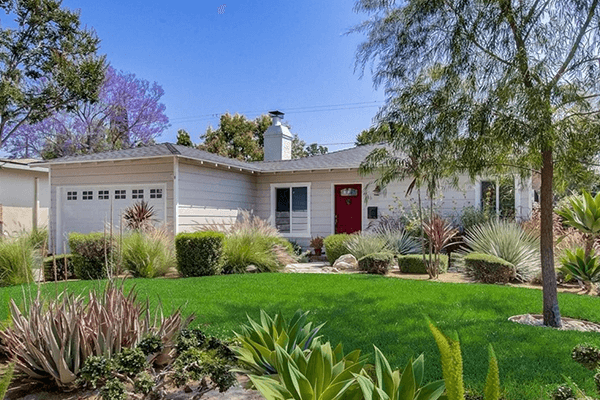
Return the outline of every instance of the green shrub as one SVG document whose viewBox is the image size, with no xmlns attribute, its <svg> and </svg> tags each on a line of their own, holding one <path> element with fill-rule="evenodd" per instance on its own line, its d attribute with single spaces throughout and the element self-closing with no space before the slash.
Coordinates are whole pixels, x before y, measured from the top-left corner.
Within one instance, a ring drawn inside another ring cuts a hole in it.
<svg viewBox="0 0 600 400">
<path fill-rule="evenodd" d="M 68 240 L 71 253 L 73 254 L 72 259 L 75 275 L 80 279 L 94 280 L 95 279 L 104 279 L 109 275 L 107 270 L 112 270 L 112 262 L 116 248 L 114 240 L 102 233 L 91 233 L 87 234 L 71 233 Z"/>
<path fill-rule="evenodd" d="M 358 261 L 359 269 L 370 274 L 376 274 L 385 275 L 387 272 L 394 259 L 393 253 L 385 252 L 378 252 L 361 257 Z"/>
<path fill-rule="evenodd" d="M 351 238 L 351 235 L 345 234 L 336 234 L 328 236 L 324 239 L 325 251 L 327 257 L 328 263 L 332 264 L 341 256 L 349 253 L 348 249 L 346 245 L 347 241 Z"/>
<path fill-rule="evenodd" d="M 572 359 L 580 364 L 586 368 L 590 370 L 594 370 L 600 367 L 600 350 L 598 347 L 588 344 L 580 344 L 573 348 L 572 353 Z"/>
<path fill-rule="evenodd" d="M 146 395 L 152 392 L 155 385 L 155 382 L 152 376 L 146 372 L 141 372 L 135 377 L 134 384 L 134 389 L 136 393 L 140 393 Z"/>
<path fill-rule="evenodd" d="M 91 385 L 94 389 L 98 386 L 102 386 L 102 383 L 106 381 L 111 375 L 113 368 L 110 360 L 103 356 L 91 356 L 86 359 L 84 364 L 80 371 L 80 380 Z"/>
<path fill-rule="evenodd" d="M 190 348 L 198 348 L 202 347 L 205 343 L 207 339 L 205 334 L 201 330 L 197 328 L 191 329 L 182 329 L 177 338 L 175 347 L 179 353 L 182 353 Z"/>
<path fill-rule="evenodd" d="M 174 381 L 177 386 L 182 386 L 191 380 L 201 380 L 208 375 L 210 379 L 218 388 L 220 392 L 224 392 L 237 382 L 235 376 L 231 370 L 231 366 L 228 361 L 218 356 L 216 350 L 203 350 L 196 348 L 191 348 L 180 354 L 173 364 L 174 376 Z"/>
<path fill-rule="evenodd" d="M 485 283 L 508 283 L 515 275 L 515 269 L 512 264 L 498 257 L 491 255 L 473 252 L 463 257 L 465 271 L 468 276 L 477 281 Z"/>
<path fill-rule="evenodd" d="M 175 240 L 177 261 L 177 267 L 181 275 L 185 277 L 215 275 L 221 271 L 223 256 L 223 250 L 225 238 L 224 233 L 206 231 L 208 232 L 184 233 L 178 234 Z"/>
<path fill-rule="evenodd" d="M 147 356 L 154 354 L 159 353 L 164 349 L 164 345 L 161 339 L 158 335 L 151 334 L 144 337 L 137 346 L 138 350 L 139 349 Z"/>
<path fill-rule="evenodd" d="M 115 357 L 114 361 L 115 367 L 119 373 L 126 374 L 131 376 L 136 375 L 144 370 L 146 366 L 146 357 L 142 351 L 138 348 L 133 349 L 131 348 L 123 348 Z"/>
<path fill-rule="evenodd" d="M 553 391 L 552 395 L 552 399 L 555 400 L 571 400 L 575 399 L 575 391 L 570 387 L 566 385 L 560 385 Z"/>
<path fill-rule="evenodd" d="M 61 254 L 53 257 L 51 256 L 44 258 L 43 264 L 44 270 L 44 277 L 45 281 L 50 281 L 71 279 L 75 277 L 72 259 L 73 255 L 71 254 Z M 56 260 L 56 273 L 55 275 L 54 260 Z M 66 276 L 65 275 L 65 270 L 67 271 Z"/>
<path fill-rule="evenodd" d="M 23 238 L 0 240 L 0 286 L 16 285 L 33 282 L 33 269 L 41 267 L 41 258 L 38 251 L 33 248 L 29 241 Z"/>
<path fill-rule="evenodd" d="M 100 393 L 103 400 L 127 400 L 127 394 L 125 385 L 119 380 L 117 378 L 113 378 L 108 380 L 105 385 L 101 388 Z"/>
<path fill-rule="evenodd" d="M 511 222 L 493 220 L 488 223 L 476 226 L 471 229 L 463 239 L 466 245 L 475 252 L 492 255 L 500 258 L 512 264 L 515 268 L 515 279 L 521 281 L 527 281 L 534 277 L 540 270 L 539 238 L 523 230 L 519 224 Z"/>
<path fill-rule="evenodd" d="M 398 265 L 401 272 L 405 273 L 414 274 L 428 274 L 426 265 L 423 261 L 421 253 L 420 255 L 415 254 L 411 255 L 403 255 L 397 256 Z M 445 273 L 448 268 L 448 255 L 440 255 L 439 273 Z M 427 262 L 429 259 L 429 255 L 424 256 Z M 433 254 L 432 259 L 433 261 Z"/>
<path fill-rule="evenodd" d="M 165 275 L 171 267 L 176 266 L 176 260 L 172 240 L 169 233 L 163 230 L 153 230 L 146 232 L 137 231 L 123 237 L 121 258 L 123 267 L 132 273 L 134 277 L 148 278 L 152 278 Z"/>
</svg>

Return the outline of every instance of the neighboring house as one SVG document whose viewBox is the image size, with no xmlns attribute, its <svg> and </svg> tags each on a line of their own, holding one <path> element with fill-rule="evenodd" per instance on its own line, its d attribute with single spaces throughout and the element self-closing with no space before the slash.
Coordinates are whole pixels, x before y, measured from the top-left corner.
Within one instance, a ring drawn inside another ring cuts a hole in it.
<svg viewBox="0 0 600 400">
<path fill-rule="evenodd" d="M 361 177 L 357 168 L 374 146 L 367 145 L 311 157 L 291 160 L 291 133 L 281 122 L 282 113 L 272 113 L 273 124 L 265 133 L 265 162 L 244 162 L 183 146 L 163 144 L 117 151 L 56 159 L 42 164 L 51 169 L 51 202 L 50 223 L 53 246 L 61 252 L 69 232 L 102 231 L 108 222 L 118 226 L 123 208 L 141 200 L 148 201 L 155 209 L 157 219 L 166 222 L 176 233 L 196 230 L 209 223 L 232 224 L 242 210 L 253 210 L 254 215 L 270 220 L 285 236 L 306 247 L 311 237 L 362 230 L 395 206 L 398 198 L 409 208 L 417 193 L 408 198 L 404 197 L 409 181 L 392 183 L 381 194 L 370 184 L 374 177 Z M 459 188 L 447 187 L 443 189 L 443 199 L 436 202 L 444 215 L 455 214 L 467 206 L 480 207 L 482 196 L 482 182 L 459 177 Z M 532 205 L 532 192 L 530 184 L 522 185 L 518 181 L 515 193 L 515 211 L 518 218 L 528 218 Z"/>
<path fill-rule="evenodd" d="M 0 234 L 7 236 L 13 236 L 25 230 L 30 230 L 35 227 L 48 226 L 48 210 L 50 205 L 49 186 L 49 169 L 31 164 L 40 161 L 33 159 L 0 159 Z"/>
</svg>

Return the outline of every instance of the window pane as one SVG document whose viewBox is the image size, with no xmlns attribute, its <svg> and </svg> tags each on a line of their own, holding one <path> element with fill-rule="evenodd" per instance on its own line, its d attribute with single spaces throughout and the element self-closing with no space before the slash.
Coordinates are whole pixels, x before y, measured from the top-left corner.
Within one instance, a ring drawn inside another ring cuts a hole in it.
<svg viewBox="0 0 600 400">
<path fill-rule="evenodd" d="M 292 190 L 292 211 L 307 211 L 307 187 L 293 187 Z"/>
<path fill-rule="evenodd" d="M 281 212 L 290 212 L 290 188 L 277 188 L 276 191 L 276 211 Z"/>
<path fill-rule="evenodd" d="M 281 232 L 289 233 L 291 228 L 290 213 L 290 188 L 276 188 L 276 211 L 275 220 L 276 228 Z"/>
</svg>

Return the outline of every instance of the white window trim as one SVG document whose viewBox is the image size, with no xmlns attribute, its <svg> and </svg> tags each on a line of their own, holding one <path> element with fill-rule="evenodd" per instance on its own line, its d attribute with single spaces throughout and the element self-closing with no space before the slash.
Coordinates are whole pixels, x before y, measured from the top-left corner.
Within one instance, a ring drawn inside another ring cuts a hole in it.
<svg viewBox="0 0 600 400">
<path fill-rule="evenodd" d="M 363 199 L 365 194 L 364 192 L 365 186 L 364 182 L 356 181 L 350 182 L 335 182 L 331 183 L 331 204 L 330 202 L 331 210 L 331 222 L 330 220 L 331 228 L 331 234 L 335 234 L 335 186 L 342 185 L 361 185 L 361 196 L 360 194 L 361 206 L 360 208 L 361 212 L 360 220 L 361 222 L 361 233 L 365 228 L 365 224 L 364 217 L 366 214 L 366 210 L 363 208 L 366 207 L 366 203 Z"/>
<path fill-rule="evenodd" d="M 297 233 L 291 232 L 287 233 L 281 232 L 282 236 L 288 238 L 311 238 L 312 229 L 311 228 L 311 182 L 294 182 L 292 183 L 279 183 L 270 185 L 270 195 L 271 203 L 270 220 L 272 225 L 276 226 L 275 214 L 276 206 L 276 189 L 281 188 L 304 187 L 307 187 L 307 220 L 308 232 L 304 233 Z M 290 198 L 290 207 L 291 205 L 291 196 Z M 293 226 L 291 223 L 291 230 Z"/>
</svg>

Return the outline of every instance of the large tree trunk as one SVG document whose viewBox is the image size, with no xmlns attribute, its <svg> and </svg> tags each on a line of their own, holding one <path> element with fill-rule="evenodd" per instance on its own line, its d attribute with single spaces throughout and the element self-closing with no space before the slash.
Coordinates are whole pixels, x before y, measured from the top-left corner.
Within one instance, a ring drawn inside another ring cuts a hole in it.
<svg viewBox="0 0 600 400">
<path fill-rule="evenodd" d="M 555 327 L 561 327 L 561 318 L 558 304 L 556 275 L 554 266 L 553 243 L 553 162 L 552 149 L 544 148 L 542 152 L 541 189 L 540 203 L 541 207 L 540 230 L 540 239 L 541 261 L 543 284 L 543 315 L 544 325 Z"/>
</svg>

